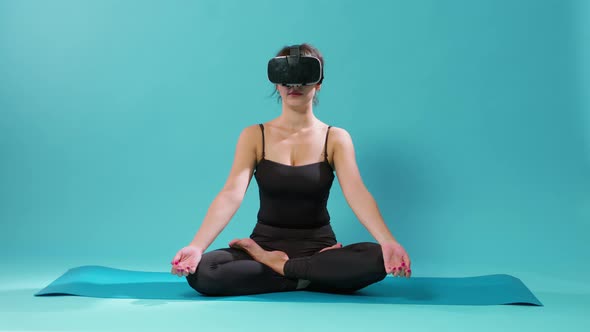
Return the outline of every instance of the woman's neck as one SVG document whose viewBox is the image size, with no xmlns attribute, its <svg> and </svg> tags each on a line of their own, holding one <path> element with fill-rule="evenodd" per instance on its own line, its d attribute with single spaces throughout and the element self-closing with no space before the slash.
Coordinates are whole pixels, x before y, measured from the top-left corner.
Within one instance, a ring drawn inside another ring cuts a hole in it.
<svg viewBox="0 0 590 332">
<path fill-rule="evenodd" d="M 289 130 L 296 131 L 313 127 L 318 124 L 318 120 L 313 113 L 311 105 L 299 108 L 294 108 L 284 105 L 283 104 L 282 114 L 277 119 L 277 124 L 282 127 Z"/>
</svg>

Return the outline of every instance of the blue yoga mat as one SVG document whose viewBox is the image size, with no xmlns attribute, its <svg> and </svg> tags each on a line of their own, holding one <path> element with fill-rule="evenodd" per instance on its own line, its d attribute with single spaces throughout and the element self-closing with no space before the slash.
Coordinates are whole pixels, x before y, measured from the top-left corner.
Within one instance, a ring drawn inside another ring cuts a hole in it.
<svg viewBox="0 0 590 332">
<path fill-rule="evenodd" d="M 107 298 L 186 300 L 211 301 L 227 300 L 232 301 L 259 301 L 345 303 L 411 304 L 474 305 L 518 304 L 543 306 L 542 304 L 518 278 L 504 274 L 459 278 L 429 278 L 425 277 L 397 278 L 388 277 L 351 295 L 330 294 L 306 291 L 300 291 L 260 294 L 256 295 L 213 297 L 200 295 L 188 285 L 185 278 L 180 278 L 168 272 L 148 272 L 123 270 L 100 266 L 84 266 L 71 269 L 40 291 L 34 296 L 67 295 Z"/>
</svg>

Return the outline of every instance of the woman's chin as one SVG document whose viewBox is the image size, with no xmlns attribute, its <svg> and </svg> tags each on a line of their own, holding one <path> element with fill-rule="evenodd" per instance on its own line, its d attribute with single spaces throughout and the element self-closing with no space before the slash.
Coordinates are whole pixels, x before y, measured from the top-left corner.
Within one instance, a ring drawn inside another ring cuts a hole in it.
<svg viewBox="0 0 590 332">
<path fill-rule="evenodd" d="M 292 108 L 304 108 L 308 107 L 311 103 L 310 101 L 305 100 L 301 99 L 303 100 L 291 100 L 287 101 L 286 105 Z"/>
</svg>

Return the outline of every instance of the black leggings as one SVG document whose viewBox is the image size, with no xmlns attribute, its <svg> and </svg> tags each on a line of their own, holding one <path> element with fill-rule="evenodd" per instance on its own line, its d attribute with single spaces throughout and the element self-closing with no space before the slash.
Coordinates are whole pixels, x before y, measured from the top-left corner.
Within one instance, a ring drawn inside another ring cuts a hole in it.
<svg viewBox="0 0 590 332">
<path fill-rule="evenodd" d="M 329 250 L 319 253 L 321 249 L 336 244 L 335 236 L 330 225 L 314 229 L 292 229 L 278 228 L 258 223 L 250 237 L 265 250 L 280 250 L 290 256 L 284 267 L 284 277 L 267 266 L 256 261 L 248 254 L 242 250 L 231 248 L 218 249 L 204 254 L 195 273 L 187 276 L 187 281 L 192 288 L 204 295 L 241 295 L 300 290 L 336 293 L 350 293 L 384 279 L 386 275 L 381 248 L 379 244 L 367 242 L 348 245 L 339 249 Z"/>
</svg>

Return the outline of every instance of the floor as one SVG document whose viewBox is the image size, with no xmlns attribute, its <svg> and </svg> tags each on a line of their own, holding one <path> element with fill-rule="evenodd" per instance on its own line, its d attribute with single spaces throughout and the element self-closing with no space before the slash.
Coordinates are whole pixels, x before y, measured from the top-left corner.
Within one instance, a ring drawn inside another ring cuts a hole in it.
<svg viewBox="0 0 590 332">
<path fill-rule="evenodd" d="M 1 269 L 0 284 L 0 331 L 168 331 L 180 329 L 212 331 L 357 331 L 369 328 L 377 330 L 434 331 L 566 331 L 590 331 L 590 290 L 585 282 L 560 280 L 541 275 L 519 273 L 519 277 L 543 303 L 543 307 L 506 305 L 480 306 L 350 304 L 344 303 L 293 303 L 212 301 L 202 302 L 149 300 L 103 299 L 70 296 L 48 297 L 34 297 L 33 295 L 68 269 L 59 264 L 41 269 L 44 273 L 30 274 L 23 264 L 2 264 Z"/>
</svg>

